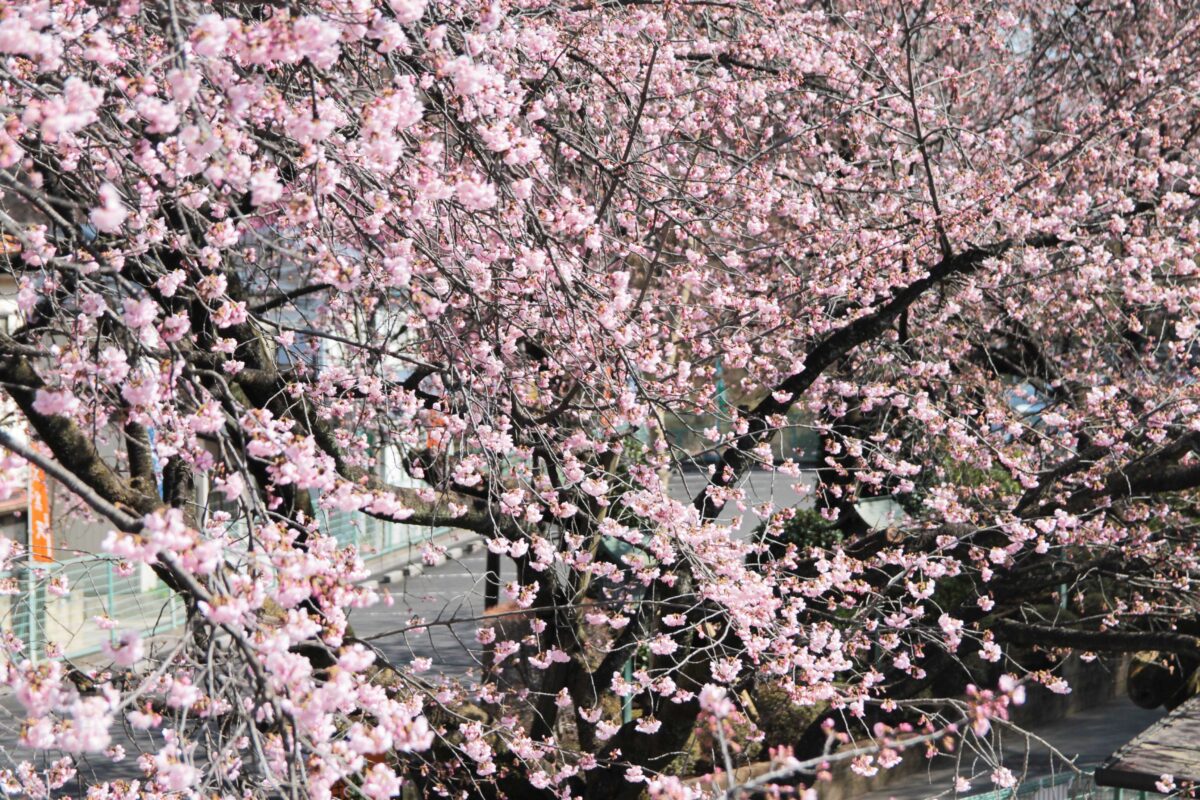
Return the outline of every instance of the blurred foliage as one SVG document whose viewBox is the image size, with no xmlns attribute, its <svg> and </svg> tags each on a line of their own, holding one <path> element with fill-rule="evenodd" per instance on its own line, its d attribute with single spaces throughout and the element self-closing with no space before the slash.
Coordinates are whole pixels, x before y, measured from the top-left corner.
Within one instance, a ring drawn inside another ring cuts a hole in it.
<svg viewBox="0 0 1200 800">
<path fill-rule="evenodd" d="M 774 683 L 766 682 L 755 685 L 752 695 L 757 714 L 756 723 L 763 736 L 761 746 L 764 750 L 784 746 L 795 747 L 827 710 L 827 704 L 804 706 L 794 703 L 785 689 Z"/>
</svg>

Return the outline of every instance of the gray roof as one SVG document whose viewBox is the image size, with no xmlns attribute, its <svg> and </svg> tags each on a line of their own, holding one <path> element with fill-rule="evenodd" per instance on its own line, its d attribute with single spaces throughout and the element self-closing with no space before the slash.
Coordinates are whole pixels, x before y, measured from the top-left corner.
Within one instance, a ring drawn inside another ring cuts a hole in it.
<svg viewBox="0 0 1200 800">
<path fill-rule="evenodd" d="M 1155 784 L 1162 775 L 1171 775 L 1177 784 L 1189 784 L 1200 785 L 1200 697 L 1193 697 L 1161 720 L 1148 728 L 1114 753 L 1094 774 L 1097 785 L 1154 792 Z"/>
</svg>

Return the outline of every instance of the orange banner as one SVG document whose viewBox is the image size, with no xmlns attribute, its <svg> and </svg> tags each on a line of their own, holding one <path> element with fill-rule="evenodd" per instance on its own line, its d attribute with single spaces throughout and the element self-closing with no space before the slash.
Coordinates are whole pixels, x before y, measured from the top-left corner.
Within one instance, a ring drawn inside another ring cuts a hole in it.
<svg viewBox="0 0 1200 800">
<path fill-rule="evenodd" d="M 45 563 L 54 561 L 52 553 L 53 548 L 48 486 L 44 470 L 30 463 L 29 510 L 29 533 L 30 551 L 34 561 Z"/>
</svg>

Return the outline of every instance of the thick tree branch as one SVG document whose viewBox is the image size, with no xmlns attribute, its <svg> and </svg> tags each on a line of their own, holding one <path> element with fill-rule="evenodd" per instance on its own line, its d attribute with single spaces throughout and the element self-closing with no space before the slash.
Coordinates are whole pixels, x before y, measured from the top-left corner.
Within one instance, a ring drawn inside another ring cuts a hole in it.
<svg viewBox="0 0 1200 800">
<path fill-rule="evenodd" d="M 749 465 L 749 452 L 775 434 L 768 422 L 770 416 L 786 414 L 798 399 L 832 366 L 857 347 L 882 335 L 901 314 L 918 300 L 930 289 L 955 276 L 970 274 L 990 259 L 999 257 L 1015 247 L 1049 247 L 1059 243 L 1058 236 L 1044 235 L 1020 241 L 1006 240 L 990 245 L 971 248 L 942 259 L 922 278 L 898 290 L 891 299 L 873 312 L 859 317 L 826 337 L 809 350 L 804 359 L 805 368 L 785 379 L 752 408 L 745 410 L 749 421 L 749 430 L 726 449 L 708 486 L 694 498 L 693 503 L 704 519 L 714 519 L 721 510 L 709 493 L 709 487 L 725 487 L 736 483 Z"/>
<path fill-rule="evenodd" d="M 1200 655 L 1200 638 L 1180 633 L 1164 632 L 1110 631 L 1089 631 L 1049 625 L 1016 622 L 1012 620 L 998 620 L 989 626 L 1007 641 L 1017 644 L 1080 649 L 1109 652 L 1135 652 L 1147 650 L 1157 650 Z"/>
</svg>

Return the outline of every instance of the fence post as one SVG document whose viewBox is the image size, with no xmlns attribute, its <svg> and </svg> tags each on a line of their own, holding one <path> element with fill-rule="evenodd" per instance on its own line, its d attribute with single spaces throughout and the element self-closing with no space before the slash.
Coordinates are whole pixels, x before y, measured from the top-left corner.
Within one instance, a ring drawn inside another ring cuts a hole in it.
<svg viewBox="0 0 1200 800">
<path fill-rule="evenodd" d="M 107 606 L 106 613 L 110 620 L 115 620 L 114 612 L 115 600 L 115 588 L 114 581 L 113 564 L 112 560 L 105 558 L 104 562 L 106 566 L 107 576 Z M 115 644 L 116 638 L 115 626 L 109 629 L 110 645 Z"/>
<path fill-rule="evenodd" d="M 39 660 L 39 616 L 40 612 L 37 595 L 38 586 L 35 569 L 31 566 L 28 573 L 29 641 L 30 659 L 35 665 Z"/>
<path fill-rule="evenodd" d="M 633 720 L 633 695 L 631 694 L 622 700 L 622 720 L 623 724 L 627 724 Z M 622 669 L 622 676 L 625 681 L 631 682 L 633 677 L 633 655 L 625 663 Z"/>
</svg>

